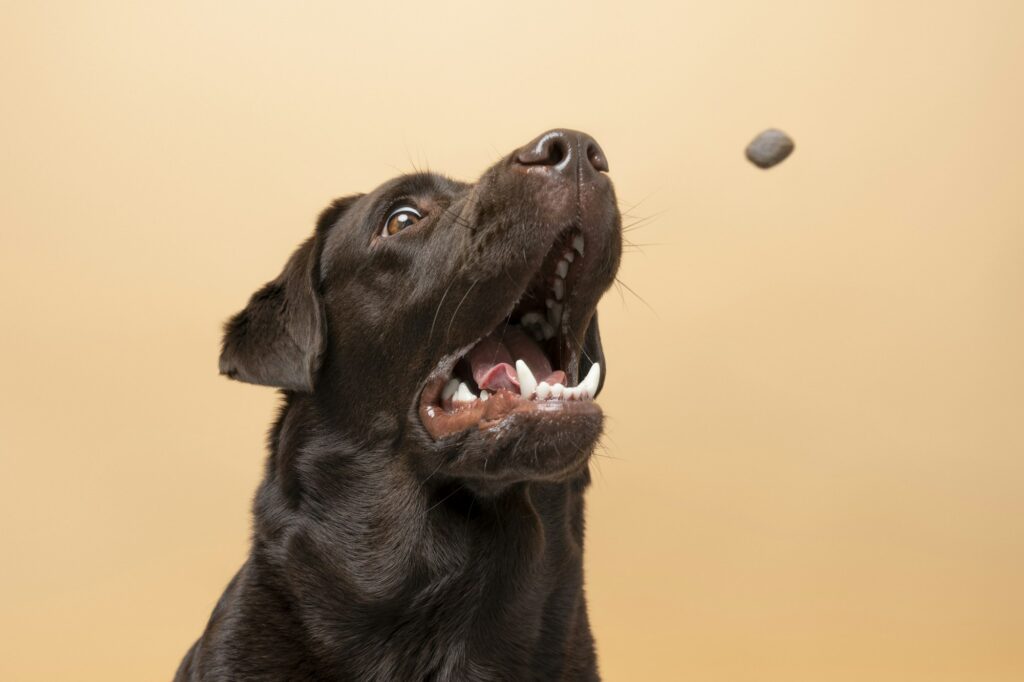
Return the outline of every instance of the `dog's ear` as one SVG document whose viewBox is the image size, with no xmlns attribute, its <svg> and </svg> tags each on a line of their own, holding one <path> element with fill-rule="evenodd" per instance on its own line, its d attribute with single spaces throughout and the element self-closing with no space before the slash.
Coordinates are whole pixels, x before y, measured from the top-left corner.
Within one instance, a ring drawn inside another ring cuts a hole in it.
<svg viewBox="0 0 1024 682">
<path fill-rule="evenodd" d="M 326 341 L 326 319 L 319 291 L 319 268 L 321 247 L 327 231 L 358 196 L 353 196 L 337 200 L 321 213 L 315 234 L 301 245 L 291 257 L 280 275 L 252 295 L 246 307 L 226 323 L 219 363 L 220 373 L 237 380 L 302 392 L 312 392 Z"/>
<path fill-rule="evenodd" d="M 601 368 L 600 375 L 600 380 L 597 391 L 601 391 L 607 375 L 607 366 L 599 331 L 598 315 L 595 310 L 585 334 L 580 362 L 579 377 L 585 377 L 594 363 L 600 363 Z"/>
<path fill-rule="evenodd" d="M 324 317 L 315 279 L 318 241 L 315 236 L 306 240 L 291 257 L 281 274 L 252 295 L 246 307 L 226 323 L 219 365 L 221 374 L 241 381 L 299 391 L 311 391 L 325 340 Z"/>
</svg>

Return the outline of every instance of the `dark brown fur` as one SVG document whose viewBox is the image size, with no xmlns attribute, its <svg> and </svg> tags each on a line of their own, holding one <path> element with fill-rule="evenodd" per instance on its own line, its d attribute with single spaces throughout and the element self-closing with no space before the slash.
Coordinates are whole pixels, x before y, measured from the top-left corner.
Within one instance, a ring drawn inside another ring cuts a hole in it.
<svg viewBox="0 0 1024 682">
<path fill-rule="evenodd" d="M 594 310 L 619 265 L 620 222 L 610 181 L 586 162 L 591 139 L 571 131 L 555 131 L 571 167 L 554 169 L 554 159 L 530 162 L 530 144 L 499 162 L 472 185 L 430 174 L 399 177 L 371 193 L 337 200 L 321 214 L 314 234 L 298 248 L 279 277 L 262 288 L 227 325 L 220 371 L 233 378 L 283 388 L 283 404 L 270 436 L 265 476 L 255 498 L 252 552 L 217 603 L 205 631 L 182 661 L 175 680 L 596 680 L 598 676 L 583 587 L 583 493 L 589 482 L 588 459 L 601 433 L 601 413 L 552 420 L 532 417 L 511 418 L 502 436 L 474 428 L 437 441 L 426 432 L 416 411 L 421 390 L 438 363 L 498 325 L 531 279 L 560 230 L 572 223 L 585 231 L 591 262 L 574 294 L 571 332 L 580 351 L 576 372 L 603 358 Z M 381 220 L 398 199 L 430 208 L 423 223 L 391 237 L 380 238 Z"/>
</svg>

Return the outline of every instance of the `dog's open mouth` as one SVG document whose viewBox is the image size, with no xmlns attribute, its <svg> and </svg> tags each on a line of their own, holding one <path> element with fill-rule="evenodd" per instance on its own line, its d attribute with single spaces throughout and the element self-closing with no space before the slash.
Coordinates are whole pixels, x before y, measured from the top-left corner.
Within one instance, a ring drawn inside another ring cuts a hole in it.
<svg viewBox="0 0 1024 682">
<path fill-rule="evenodd" d="M 586 246 L 583 234 L 578 229 L 568 228 L 558 237 L 531 281 L 511 311 L 497 327 L 470 347 L 450 358 L 429 378 L 420 398 L 419 411 L 423 424 L 434 438 L 448 436 L 475 426 L 484 429 L 495 427 L 510 415 L 541 411 L 550 416 L 600 411 L 593 401 L 601 383 L 601 366 L 593 362 L 585 376 L 578 377 L 579 344 L 573 341 L 572 304 L 574 288 L 579 280 Z"/>
</svg>

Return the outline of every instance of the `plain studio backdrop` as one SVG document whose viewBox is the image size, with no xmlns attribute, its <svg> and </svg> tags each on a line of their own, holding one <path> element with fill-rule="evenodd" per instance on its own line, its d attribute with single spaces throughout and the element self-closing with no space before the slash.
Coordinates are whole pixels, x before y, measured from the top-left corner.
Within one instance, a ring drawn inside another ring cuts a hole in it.
<svg viewBox="0 0 1024 682">
<path fill-rule="evenodd" d="M 620 281 L 600 307 L 610 373 L 602 402 L 609 424 L 588 497 L 587 588 L 602 672 L 608 680 L 794 681 L 913 680 L 978 682 L 1024 678 L 1024 2 L 709 1 L 676 3 L 84 2 L 10 2 L 0 8 L 0 318 L 1 679 L 12 680 L 168 680 L 248 549 L 250 500 L 263 468 L 265 436 L 278 399 L 272 390 L 231 382 L 216 375 L 221 323 L 280 268 L 329 200 L 421 167 L 470 180 L 500 156 L 552 126 L 585 129 L 605 147 L 630 231 Z M 773 125 L 796 139 L 796 153 L 772 171 L 757 170 L 742 157 L 750 138 Z"/>
</svg>

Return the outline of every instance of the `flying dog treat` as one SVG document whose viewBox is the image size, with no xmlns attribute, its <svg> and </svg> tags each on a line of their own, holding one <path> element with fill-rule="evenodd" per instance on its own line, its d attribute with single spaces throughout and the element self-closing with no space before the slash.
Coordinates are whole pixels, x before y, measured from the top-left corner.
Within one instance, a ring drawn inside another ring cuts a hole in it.
<svg viewBox="0 0 1024 682">
<path fill-rule="evenodd" d="M 785 132 L 775 129 L 769 129 L 762 132 L 750 142 L 746 149 L 746 156 L 750 162 L 762 169 L 770 168 L 784 161 L 792 152 L 795 146 L 793 141 Z"/>
</svg>

